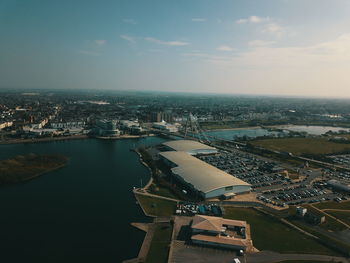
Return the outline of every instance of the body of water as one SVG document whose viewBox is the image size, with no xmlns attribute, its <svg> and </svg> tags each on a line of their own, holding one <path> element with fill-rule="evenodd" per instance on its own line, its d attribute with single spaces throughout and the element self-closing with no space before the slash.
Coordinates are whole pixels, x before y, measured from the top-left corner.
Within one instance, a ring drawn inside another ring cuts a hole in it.
<svg viewBox="0 0 350 263">
<path fill-rule="evenodd" d="M 315 126 L 297 125 L 287 125 L 285 126 L 280 126 L 279 128 L 288 130 L 292 131 L 301 132 L 306 132 L 313 135 L 321 135 L 329 131 L 336 132 L 341 131 L 339 130 L 344 130 L 349 132 L 349 129 L 347 128 L 338 127 L 328 126 Z"/>
<path fill-rule="evenodd" d="M 221 139 L 232 140 L 236 137 L 241 137 L 246 136 L 254 138 L 256 137 L 270 135 L 274 134 L 278 134 L 280 132 L 270 131 L 266 130 L 268 129 L 258 128 L 250 128 L 252 129 L 247 128 L 247 129 L 228 130 L 224 130 L 210 131 L 205 132 L 207 135 L 215 137 Z"/>
<path fill-rule="evenodd" d="M 67 155 L 70 159 L 68 165 L 63 168 L 49 173 L 25 183 L 0 187 L 0 207 L 1 211 L 0 222 L 1 229 L 0 250 L 0 256 L 1 262 L 34 262 L 38 263 L 57 262 L 120 262 L 124 259 L 136 257 L 143 240 L 144 233 L 130 226 L 130 222 L 148 221 L 136 203 L 132 191 L 132 186 L 139 186 L 142 178 L 144 184 L 149 180 L 149 171 L 139 162 L 138 155 L 129 149 L 141 144 L 156 144 L 165 140 L 157 137 L 148 138 L 127 140 L 76 140 L 30 144 L 0 145 L 0 159 L 7 159 L 17 155 L 30 153 L 47 154 L 57 153 Z"/>
</svg>

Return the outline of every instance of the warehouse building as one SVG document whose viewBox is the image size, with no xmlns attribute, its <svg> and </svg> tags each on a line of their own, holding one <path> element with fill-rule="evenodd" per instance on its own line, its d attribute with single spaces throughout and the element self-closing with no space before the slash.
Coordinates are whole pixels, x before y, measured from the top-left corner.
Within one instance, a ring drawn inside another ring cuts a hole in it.
<svg viewBox="0 0 350 263">
<path fill-rule="evenodd" d="M 251 191 L 251 185 L 219 169 L 209 164 L 198 159 L 185 151 L 169 151 L 167 152 L 161 152 L 159 155 L 161 160 L 171 168 L 172 175 L 181 182 L 189 186 L 192 190 L 197 192 L 204 198 L 211 198 L 229 194 L 235 194 L 247 192 Z"/>
<path fill-rule="evenodd" d="M 191 155 L 197 155 L 202 154 L 200 155 L 211 154 L 215 154 L 219 151 L 216 148 L 206 145 L 196 141 L 190 140 L 176 140 L 172 141 L 165 142 L 161 145 L 164 145 L 168 150 L 172 151 L 185 152 Z"/>
</svg>

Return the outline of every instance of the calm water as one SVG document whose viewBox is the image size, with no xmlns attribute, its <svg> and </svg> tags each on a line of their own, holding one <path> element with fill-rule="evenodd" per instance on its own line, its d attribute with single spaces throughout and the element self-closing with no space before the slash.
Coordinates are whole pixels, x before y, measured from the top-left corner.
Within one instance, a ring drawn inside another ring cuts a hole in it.
<svg viewBox="0 0 350 263">
<path fill-rule="evenodd" d="M 149 137 L 144 139 L 108 141 L 98 140 L 84 140 L 16 145 L 0 145 L 0 159 L 6 159 L 19 154 L 34 153 L 61 153 L 71 158 L 66 167 L 42 176 L 26 183 L 10 186 L 0 187 L 0 208 L 1 212 L 0 221 L 1 230 L 0 247 L 0 261 L 5 263 L 24 262 L 120 262 L 124 259 L 136 257 L 143 239 L 144 233 L 130 226 L 130 222 L 148 220 L 137 205 L 131 191 L 132 187 L 140 185 L 140 178 L 145 182 L 149 179 L 148 170 L 140 164 L 137 154 L 128 150 L 138 144 L 156 144 L 165 140 L 155 137 Z"/>
<path fill-rule="evenodd" d="M 293 131 L 302 132 L 306 132 L 310 134 L 316 135 L 320 135 L 325 133 L 329 131 L 337 132 L 340 130 L 344 130 L 349 131 L 349 129 L 347 128 L 336 127 L 330 126 L 314 126 L 292 125 L 288 125 L 286 126 L 281 126 L 280 128 Z"/>
<path fill-rule="evenodd" d="M 277 134 L 279 132 L 269 131 L 266 129 L 261 128 L 257 128 L 255 129 L 249 129 L 229 130 L 225 130 L 209 131 L 205 133 L 209 135 L 217 138 L 229 140 L 233 140 L 236 137 L 241 137 L 246 136 L 255 138 L 255 137 L 268 135 Z"/>
</svg>

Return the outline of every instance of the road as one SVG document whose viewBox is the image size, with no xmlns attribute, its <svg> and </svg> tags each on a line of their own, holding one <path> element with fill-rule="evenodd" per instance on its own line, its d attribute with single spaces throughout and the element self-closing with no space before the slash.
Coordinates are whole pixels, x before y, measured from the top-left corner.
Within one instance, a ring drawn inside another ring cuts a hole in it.
<svg viewBox="0 0 350 263">
<path fill-rule="evenodd" d="M 276 252 L 266 251 L 262 251 L 260 252 L 246 255 L 246 262 L 249 263 L 271 263 L 283 261 L 288 260 L 304 260 L 325 261 L 332 261 L 344 263 L 348 263 L 350 262 L 348 258 L 343 257 L 339 257 L 323 255 L 305 254 L 281 254 Z"/>
</svg>

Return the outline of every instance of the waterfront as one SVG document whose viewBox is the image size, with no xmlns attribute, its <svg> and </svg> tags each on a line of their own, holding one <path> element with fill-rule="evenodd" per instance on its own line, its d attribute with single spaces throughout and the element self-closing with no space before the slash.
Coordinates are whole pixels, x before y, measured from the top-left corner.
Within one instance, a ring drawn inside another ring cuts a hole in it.
<svg viewBox="0 0 350 263">
<path fill-rule="evenodd" d="M 117 262 L 137 256 L 144 234 L 129 224 L 134 221 L 147 221 L 140 208 L 135 204 L 135 200 L 131 190 L 133 186 L 139 186 L 141 181 L 145 184 L 149 178 L 149 172 L 140 162 L 137 154 L 129 149 L 141 144 L 156 144 L 165 140 L 157 137 L 150 137 L 140 139 L 108 141 L 91 139 L 87 140 L 75 140 L 30 144 L 0 145 L 0 159 L 7 159 L 17 155 L 30 153 L 49 154 L 54 153 L 63 154 L 70 158 L 69 163 L 63 168 L 22 184 L 0 187 L 0 207 L 2 214 L 0 221 L 2 228 L 1 249 L 1 259 L 5 262 Z"/>
</svg>

